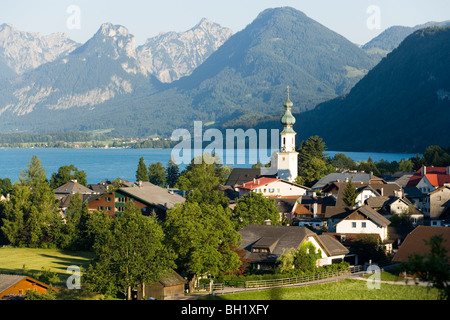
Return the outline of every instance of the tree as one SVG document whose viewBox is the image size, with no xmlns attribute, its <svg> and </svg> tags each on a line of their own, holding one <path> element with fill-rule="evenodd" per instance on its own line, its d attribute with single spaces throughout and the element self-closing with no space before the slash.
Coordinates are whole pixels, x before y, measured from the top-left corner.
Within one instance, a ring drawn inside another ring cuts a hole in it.
<svg viewBox="0 0 450 320">
<path fill-rule="evenodd" d="M 375 175 L 379 175 L 381 174 L 379 170 L 376 165 L 370 157 L 369 157 L 368 161 L 361 161 L 359 164 L 358 170 L 361 171 L 363 171 L 367 173 L 371 173 Z"/>
<path fill-rule="evenodd" d="M 149 181 L 149 172 L 148 172 L 146 164 L 144 163 L 144 159 L 142 156 L 139 160 L 139 161 L 136 173 L 136 181 Z"/>
<path fill-rule="evenodd" d="M 440 299 L 446 300 L 450 300 L 450 273 L 448 252 L 442 243 L 445 241 L 442 235 L 435 235 L 425 242 L 430 248 L 430 252 L 423 255 L 414 254 L 408 258 L 408 262 L 402 264 L 403 270 L 410 274 L 415 274 L 423 281 L 431 282 L 433 286 L 439 290 L 440 294 Z"/>
<path fill-rule="evenodd" d="M 189 191 L 187 198 L 188 202 L 207 203 L 214 205 L 221 204 L 225 209 L 229 204 L 229 200 L 222 191 L 216 189 L 225 178 L 225 173 L 228 167 L 223 167 L 217 163 L 216 158 L 208 154 L 204 154 L 201 156 L 193 159 L 191 162 L 181 174 L 177 181 L 176 187 L 180 189 L 180 190 Z"/>
<path fill-rule="evenodd" d="M 321 253 L 320 249 L 316 251 L 315 246 L 310 242 L 302 243 L 299 249 L 294 258 L 294 268 L 303 272 L 314 272 L 317 266 L 317 259 L 321 258 Z"/>
<path fill-rule="evenodd" d="M 214 159 L 210 154 L 204 154 L 200 156 L 195 158 L 191 162 L 181 174 L 177 182 L 177 187 L 182 190 L 187 191 L 195 189 L 199 189 L 203 194 L 210 191 L 220 184 L 221 178 L 217 175 L 220 174 L 220 170 L 216 170 L 217 165 Z"/>
<path fill-rule="evenodd" d="M 358 260 L 360 264 L 362 264 L 371 260 L 374 262 L 382 261 L 386 259 L 386 255 L 382 245 L 375 235 L 371 234 L 358 234 L 355 240 L 352 242 L 351 247 L 354 253 L 358 255 Z"/>
<path fill-rule="evenodd" d="M 61 218 L 56 201 L 55 196 L 46 179 L 45 169 L 43 168 L 39 159 L 34 155 L 28 164 L 26 170 L 21 171 L 19 178 L 21 183 L 14 184 L 10 199 L 5 205 L 4 210 L 4 216 L 2 230 L 7 238 L 13 245 L 35 247 L 54 246 L 55 239 L 55 235 L 59 235 L 61 224 Z"/>
<path fill-rule="evenodd" d="M 355 170 L 356 168 L 356 163 L 352 158 L 348 157 L 343 153 L 338 153 L 330 160 L 330 164 L 340 172 L 348 170 Z"/>
<path fill-rule="evenodd" d="M 433 146 L 428 146 L 423 154 L 423 157 L 426 165 L 429 166 L 441 167 L 448 166 L 450 165 L 450 156 L 446 151 L 446 150 L 441 147 L 436 145 L 431 145 Z"/>
<path fill-rule="evenodd" d="M 345 205 L 349 207 L 353 207 L 356 203 L 357 193 L 356 195 L 356 190 L 351 180 L 346 184 L 344 191 L 343 192 L 343 201 Z"/>
<path fill-rule="evenodd" d="M 270 220 L 273 225 L 280 225 L 280 214 L 278 210 L 275 205 L 275 201 L 271 199 L 266 198 L 258 193 L 251 192 L 238 200 L 236 205 L 233 211 L 233 219 L 236 225 L 236 229 L 239 230 L 246 226 L 250 224 L 264 224 L 265 220 Z"/>
<path fill-rule="evenodd" d="M 240 236 L 235 229 L 231 219 L 231 212 L 219 205 L 215 206 L 208 204 L 200 204 L 193 202 L 187 202 L 182 205 L 174 208 L 168 211 L 164 227 L 167 242 L 178 255 L 176 263 L 181 270 L 188 275 L 190 292 L 194 289 L 195 283 L 199 276 L 206 274 L 216 276 L 233 271 L 238 270 L 241 262 L 235 248 L 239 246 L 240 240 Z"/>
<path fill-rule="evenodd" d="M 169 187 L 171 188 L 175 187 L 176 184 L 180 174 L 178 165 L 173 161 L 171 159 L 168 163 L 166 170 L 166 180 Z"/>
<path fill-rule="evenodd" d="M 105 294 L 114 294 L 116 290 L 124 294 L 129 301 L 131 298 L 131 289 L 141 284 L 158 281 L 164 273 L 175 267 L 173 260 L 176 255 L 163 244 L 164 236 L 162 228 L 152 217 L 142 215 L 140 211 L 133 202 L 127 202 L 123 214 L 112 220 L 105 234 L 97 238 L 94 245 L 94 250 L 97 256 L 87 273 L 86 278 L 93 289 Z"/>
<path fill-rule="evenodd" d="M 59 238 L 59 248 L 64 249 L 76 250 L 79 249 L 87 249 L 80 244 L 85 241 L 84 236 L 84 226 L 82 225 L 83 219 L 84 210 L 88 210 L 87 208 L 83 208 L 83 203 L 82 198 L 77 192 L 71 199 L 68 207 L 65 214 L 65 222 L 61 228 L 61 232 Z"/>
<path fill-rule="evenodd" d="M 283 248 L 283 253 L 277 258 L 276 265 L 277 271 L 281 273 L 289 271 L 293 269 L 294 267 L 294 262 L 297 251 L 295 248 L 285 248 L 284 250 Z"/>
<path fill-rule="evenodd" d="M 57 173 L 53 173 L 50 180 L 50 188 L 55 189 L 72 180 L 76 180 L 80 185 L 87 186 L 86 174 L 84 171 L 80 171 L 73 165 L 69 165 L 67 166 L 63 166 L 58 169 Z"/>
<path fill-rule="evenodd" d="M 399 163 L 399 171 L 404 172 L 412 172 L 414 167 L 413 161 L 411 159 L 407 160 L 408 159 L 401 159 Z"/>
<path fill-rule="evenodd" d="M 9 178 L 1 179 L 0 177 L 0 195 L 5 195 L 9 194 L 12 190 L 12 184 L 10 179 Z"/>
<path fill-rule="evenodd" d="M 41 163 L 40 159 L 37 156 L 33 155 L 27 165 L 27 169 L 20 172 L 19 180 L 23 185 L 27 185 L 32 188 L 39 184 L 46 183 L 47 181 L 45 170 Z"/>
<path fill-rule="evenodd" d="M 299 173 L 296 182 L 306 186 L 311 186 L 320 179 L 330 173 L 335 171 L 334 167 L 328 163 L 329 159 L 325 155 L 326 146 L 322 139 L 317 136 L 313 136 L 302 142 L 298 152 L 299 152 L 298 159 L 298 171 Z"/>
<path fill-rule="evenodd" d="M 166 172 L 161 162 L 158 162 L 150 164 L 149 169 L 149 181 L 153 184 L 163 187 L 165 187 L 166 183 Z"/>
<path fill-rule="evenodd" d="M 415 156 L 410 159 L 412 161 L 413 165 L 413 171 L 416 171 L 426 164 L 424 159 L 422 156 L 421 158 L 419 154 L 416 154 Z"/>
</svg>

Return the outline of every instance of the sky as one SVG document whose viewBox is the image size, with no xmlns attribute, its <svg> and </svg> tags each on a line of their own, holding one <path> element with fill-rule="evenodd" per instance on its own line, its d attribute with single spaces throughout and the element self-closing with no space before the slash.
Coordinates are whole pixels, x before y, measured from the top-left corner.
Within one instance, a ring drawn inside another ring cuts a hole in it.
<svg viewBox="0 0 450 320">
<path fill-rule="evenodd" d="M 393 25 L 413 26 L 431 21 L 439 21 L 450 20 L 450 0 L 444 0 L 308 0 L 229 0 L 225 1 L 207 0 L 168 0 L 162 1 L 146 0 L 18 0 L 0 0 L 0 24 L 8 23 L 23 31 L 38 32 L 45 35 L 55 32 L 66 32 L 73 40 L 83 43 L 93 36 L 102 23 L 108 22 L 125 26 L 135 37 L 137 46 L 143 44 L 145 40 L 162 32 L 174 31 L 179 32 L 188 30 L 196 25 L 204 17 L 236 32 L 243 29 L 255 19 L 259 13 L 265 9 L 285 6 L 289 6 L 304 12 L 306 15 L 357 44 L 365 44 L 384 30 Z"/>
</svg>

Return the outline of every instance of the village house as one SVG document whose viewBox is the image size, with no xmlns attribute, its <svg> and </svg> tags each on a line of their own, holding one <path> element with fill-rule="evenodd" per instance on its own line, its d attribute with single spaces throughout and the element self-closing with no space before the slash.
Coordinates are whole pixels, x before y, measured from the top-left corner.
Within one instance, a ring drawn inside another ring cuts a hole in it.
<svg viewBox="0 0 450 320">
<path fill-rule="evenodd" d="M 248 182 L 261 177 L 261 169 L 259 168 L 233 168 L 225 183 L 225 186 L 235 187 L 244 183 Z M 276 176 L 271 176 L 269 177 L 273 178 Z"/>
<path fill-rule="evenodd" d="M 376 184 L 380 183 L 381 184 L 386 184 L 386 182 L 381 178 L 375 176 L 371 173 L 359 172 L 343 172 L 341 173 L 331 173 L 317 181 L 311 188 L 313 190 L 322 190 L 326 186 L 333 183 L 338 182 L 347 182 L 351 181 L 355 183 Z"/>
<path fill-rule="evenodd" d="M 336 199 L 331 196 L 319 196 L 314 193 L 312 195 L 300 196 L 297 200 L 293 209 L 293 213 L 291 216 L 292 221 L 292 225 L 301 226 L 307 226 L 315 228 L 319 230 L 326 229 L 327 227 L 327 220 L 325 217 L 326 208 L 330 206 L 334 207 L 336 203 Z"/>
<path fill-rule="evenodd" d="M 406 197 L 398 196 L 387 196 L 371 197 L 366 200 L 366 204 L 384 216 L 389 219 L 394 215 L 402 215 L 407 216 L 413 225 L 423 224 L 423 220 L 424 216 Z"/>
<path fill-rule="evenodd" d="M 423 193 L 428 193 L 438 188 L 443 187 L 445 183 L 450 183 L 450 166 L 446 167 L 431 167 L 423 166 L 415 172 L 411 177 L 406 186 L 409 187 L 416 187 Z"/>
<path fill-rule="evenodd" d="M 329 225 L 329 231 L 343 235 L 356 234 L 375 234 L 384 243 L 388 238 L 387 228 L 390 223 L 390 221 L 369 206 L 365 205 L 351 210 L 347 213 L 343 214 L 339 217 L 334 216 L 329 220 L 333 220 Z M 336 223 L 332 223 L 336 221 Z"/>
<path fill-rule="evenodd" d="M 255 225 L 248 225 L 239 231 L 242 241 L 240 248 L 246 251 L 244 257 L 255 269 L 268 270 L 273 269 L 279 256 L 287 249 L 293 248 L 298 250 L 302 243 L 311 242 L 317 250 L 316 252 L 321 252 L 321 257 L 317 262 L 317 266 L 322 266 L 342 262 L 349 251 L 333 237 L 326 235 L 318 235 L 312 231 L 305 227 L 291 226 Z"/>
<path fill-rule="evenodd" d="M 437 226 L 442 224 L 445 217 L 445 215 L 441 216 L 445 211 L 448 206 L 440 203 L 439 196 L 444 200 L 446 192 L 444 188 L 450 185 L 450 166 L 446 167 L 431 167 L 423 166 L 413 174 L 405 187 L 405 191 L 411 200 L 424 215 L 425 220 L 425 224 Z M 442 192 L 434 193 L 432 192 L 438 189 Z"/>
<path fill-rule="evenodd" d="M 186 280 L 182 277 L 176 272 L 172 270 L 162 275 L 160 280 L 152 283 L 146 284 L 139 284 L 137 288 L 137 299 L 139 300 L 152 298 L 156 300 L 171 300 L 179 298 L 184 296 L 184 292 Z"/>
<path fill-rule="evenodd" d="M 4 299 L 23 298 L 26 294 L 28 290 L 33 290 L 41 294 L 46 293 L 50 290 L 50 286 L 32 278 L 27 276 L 18 275 L 14 275 L 0 274 L 0 299 Z M 56 288 L 52 290 L 58 291 Z"/>
<path fill-rule="evenodd" d="M 65 214 L 68 207 L 73 197 L 77 195 L 81 198 L 84 203 L 89 197 L 100 194 L 100 193 L 86 187 L 77 182 L 77 180 L 72 180 L 55 189 L 54 190 L 55 196 L 59 204 L 59 209 L 60 207 L 61 212 Z"/>
<path fill-rule="evenodd" d="M 440 226 L 442 225 L 449 226 L 450 220 L 450 184 L 443 184 L 445 185 L 429 193 L 428 200 L 429 211 L 430 225 L 435 226 Z"/>
<path fill-rule="evenodd" d="M 351 247 L 353 240 L 357 239 L 359 235 L 372 235 L 382 243 L 386 252 L 392 252 L 393 248 L 393 240 L 389 239 L 388 228 L 391 222 L 372 208 L 366 205 L 359 207 L 346 207 L 341 210 L 340 213 L 329 216 L 329 212 L 326 213 L 326 218 L 328 218 L 328 231 L 325 233 L 333 236 L 342 243 L 350 247 Z"/>
<path fill-rule="evenodd" d="M 160 219 L 164 219 L 166 211 L 172 208 L 177 204 L 181 204 L 185 202 L 185 198 L 172 191 L 155 185 L 148 182 L 138 182 L 131 187 L 123 187 L 89 199 L 86 204 L 89 210 L 92 211 L 97 210 L 106 212 L 108 215 L 113 216 L 120 215 L 124 210 L 126 202 L 132 201 L 145 215 L 150 215 L 153 211 Z"/>
<path fill-rule="evenodd" d="M 430 252 L 430 246 L 426 243 L 430 241 L 431 237 L 439 235 L 443 237 L 443 246 L 447 252 L 447 257 L 450 257 L 450 228 L 446 227 L 418 226 L 406 236 L 406 238 L 401 245 L 392 260 L 393 263 L 397 263 L 408 262 L 409 258 L 414 254 L 420 255 L 429 254 Z"/>
<path fill-rule="evenodd" d="M 239 199 L 251 192 L 259 193 L 268 198 L 275 198 L 279 197 L 284 198 L 290 197 L 291 198 L 295 197 L 299 197 L 306 194 L 310 189 L 306 187 L 284 180 L 277 178 L 262 177 L 242 184 L 235 187 L 235 190 L 239 192 Z"/>
</svg>

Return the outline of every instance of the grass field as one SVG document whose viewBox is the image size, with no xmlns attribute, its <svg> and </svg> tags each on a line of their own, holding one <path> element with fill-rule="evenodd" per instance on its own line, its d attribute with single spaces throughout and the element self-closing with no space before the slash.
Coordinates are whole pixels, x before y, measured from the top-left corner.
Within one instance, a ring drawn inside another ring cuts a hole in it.
<svg viewBox="0 0 450 320">
<path fill-rule="evenodd" d="M 256 291 L 241 293 L 223 295 L 219 295 L 208 299 L 223 300 L 438 300 L 438 292 L 436 289 L 412 285 L 401 285 L 380 283 L 380 289 L 368 289 L 366 281 L 358 280 L 351 280 L 347 279 L 339 282 L 301 287 L 289 288 L 276 288 L 268 290 Z"/>
<path fill-rule="evenodd" d="M 380 289 L 368 289 L 366 281 L 356 280 L 345 280 L 340 282 L 293 288 L 278 288 L 266 290 L 216 296 L 212 299 L 229 300 L 437 300 L 439 294 L 436 289 L 411 285 L 401 285 L 381 283 Z M 84 268 L 88 267 L 90 259 L 94 256 L 89 252 L 71 252 L 55 249 L 7 248 L 0 248 L 0 273 L 21 274 L 25 267 L 28 272 L 39 274 L 44 269 L 57 273 L 60 282 L 54 284 L 64 286 L 68 276 L 67 267 L 74 265 Z M 396 281 L 389 273 L 381 276 L 383 280 Z M 86 299 L 95 299 L 98 297 L 86 297 Z M 68 300 L 74 297 L 67 297 Z"/>
<path fill-rule="evenodd" d="M 33 273 L 38 273 L 43 271 L 43 269 L 57 273 L 61 283 L 65 283 L 66 279 L 72 274 L 67 273 L 67 268 L 73 264 L 82 268 L 87 268 L 90 260 L 93 256 L 93 253 L 89 252 L 72 252 L 55 249 L 16 248 L 8 247 L 4 248 L 0 248 L 0 273 L 17 274 L 21 274 L 24 270 L 24 266 L 27 271 Z"/>
</svg>

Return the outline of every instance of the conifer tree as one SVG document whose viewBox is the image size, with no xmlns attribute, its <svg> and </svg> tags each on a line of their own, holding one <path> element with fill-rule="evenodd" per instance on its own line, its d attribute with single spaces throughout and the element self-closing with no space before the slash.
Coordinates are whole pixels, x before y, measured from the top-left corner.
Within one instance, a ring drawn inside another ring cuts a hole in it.
<svg viewBox="0 0 450 320">
<path fill-rule="evenodd" d="M 136 173 L 136 181 L 149 181 L 149 175 L 146 164 L 144 163 L 144 159 L 142 156 L 139 160 L 139 161 Z"/>
<path fill-rule="evenodd" d="M 172 188 L 176 185 L 178 178 L 180 174 L 178 165 L 171 159 L 168 163 L 168 165 L 166 169 L 166 180 L 169 187 Z"/>
<path fill-rule="evenodd" d="M 166 171 L 161 162 L 158 162 L 150 164 L 149 169 L 149 173 L 148 178 L 151 183 L 159 186 L 164 187 L 166 186 Z"/>
<path fill-rule="evenodd" d="M 351 207 L 355 205 L 356 203 L 356 197 L 357 197 L 356 193 L 355 188 L 351 180 L 347 183 L 347 184 L 344 190 L 343 195 L 343 201 L 347 207 L 348 206 Z"/>
</svg>

